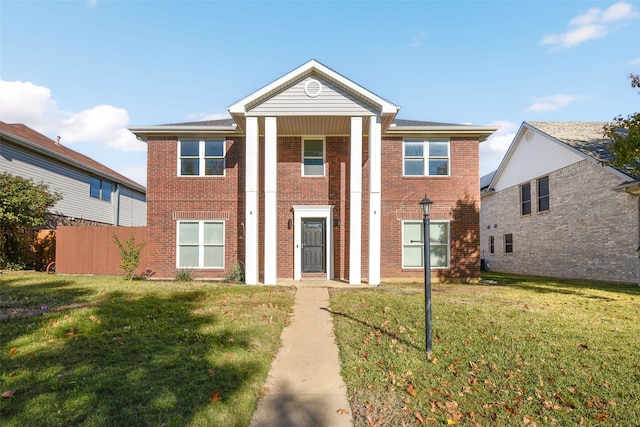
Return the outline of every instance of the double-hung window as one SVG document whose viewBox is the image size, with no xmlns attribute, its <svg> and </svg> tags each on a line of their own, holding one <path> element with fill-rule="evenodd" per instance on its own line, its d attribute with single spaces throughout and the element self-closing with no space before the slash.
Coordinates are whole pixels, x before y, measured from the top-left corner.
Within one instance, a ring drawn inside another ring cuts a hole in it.
<svg viewBox="0 0 640 427">
<path fill-rule="evenodd" d="M 513 236 L 510 232 L 509 234 L 504 234 L 504 252 L 507 253 L 513 253 Z"/>
<path fill-rule="evenodd" d="M 179 167 L 178 174 L 181 176 L 224 176 L 225 172 L 225 139 L 208 139 L 204 140 L 194 139 L 181 139 L 179 142 Z"/>
<path fill-rule="evenodd" d="M 425 140 L 412 139 L 403 141 L 403 172 L 404 176 L 448 176 L 450 173 L 450 141 L 447 139 L 433 139 Z"/>
<path fill-rule="evenodd" d="M 303 176 L 325 176 L 325 143 L 323 139 L 304 139 L 302 153 L 303 158 L 302 173 Z"/>
<path fill-rule="evenodd" d="M 525 183 L 520 186 L 521 211 L 521 215 L 526 215 L 531 214 L 531 183 Z"/>
<path fill-rule="evenodd" d="M 111 195 L 113 186 L 111 182 L 92 177 L 90 177 L 90 197 L 100 199 L 109 202 L 111 201 Z"/>
<path fill-rule="evenodd" d="M 190 220 L 186 221 L 178 221 L 177 226 L 177 268 L 224 268 L 224 255 L 225 251 L 224 236 L 225 232 L 224 221 L 195 221 Z"/>
<path fill-rule="evenodd" d="M 549 211 L 549 177 L 538 178 L 537 183 L 538 207 L 538 212 Z"/>
<path fill-rule="evenodd" d="M 403 221 L 403 268 L 423 268 L 423 261 L 424 257 L 423 248 L 423 221 Z M 431 221 L 429 226 L 430 236 L 430 263 L 432 268 L 448 268 L 450 247 L 449 238 L 449 222 L 445 221 Z"/>
</svg>

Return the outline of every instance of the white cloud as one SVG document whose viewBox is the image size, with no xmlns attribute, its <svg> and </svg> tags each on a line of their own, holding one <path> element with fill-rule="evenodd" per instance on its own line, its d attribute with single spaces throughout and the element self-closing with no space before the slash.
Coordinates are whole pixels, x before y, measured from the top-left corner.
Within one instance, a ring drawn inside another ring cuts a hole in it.
<svg viewBox="0 0 640 427">
<path fill-rule="evenodd" d="M 126 110 L 108 105 L 99 105 L 90 109 L 77 113 L 68 114 L 68 118 L 63 120 L 59 133 L 65 141 L 70 143 L 79 142 L 85 142 L 102 143 L 108 146 L 124 152 L 136 151 L 146 151 L 146 146 L 142 143 L 126 128 L 129 121 L 129 117 Z"/>
<path fill-rule="evenodd" d="M 507 121 L 497 121 L 490 124 L 493 126 L 499 126 L 499 129 L 486 140 L 480 144 L 480 175 L 483 176 L 490 172 L 496 170 L 513 140 L 520 125 Z"/>
<path fill-rule="evenodd" d="M 141 183 L 146 183 L 146 163 L 145 159 L 146 145 L 140 141 L 128 130 L 129 116 L 125 109 L 107 105 L 99 105 L 80 112 L 69 112 L 60 110 L 49 89 L 29 82 L 0 80 L 0 120 L 9 123 L 21 123 L 54 139 L 59 135 L 63 145 L 76 145 L 76 147 L 70 147 Z M 124 159 L 122 152 L 131 153 Z M 138 163 L 132 167 L 126 163 Z"/>
<path fill-rule="evenodd" d="M 610 32 L 615 29 L 615 26 L 637 16 L 632 4 L 624 2 L 618 2 L 603 10 L 596 7 L 590 9 L 585 13 L 578 16 L 569 21 L 568 26 L 572 28 L 563 33 L 550 35 L 543 38 L 542 43 L 556 49 L 573 47 L 586 41 L 605 37 Z"/>
<path fill-rule="evenodd" d="M 9 123 L 24 123 L 47 131 L 51 125 L 51 122 L 55 121 L 58 112 L 56 103 L 51 97 L 50 89 L 44 87 L 35 85 L 31 82 L 11 81 L 0 80 L 0 120 Z"/>
<path fill-rule="evenodd" d="M 532 105 L 525 109 L 525 111 L 530 112 L 541 112 L 543 113 L 548 112 L 555 111 L 561 108 L 567 107 L 571 102 L 577 99 L 577 97 L 569 95 L 561 94 L 554 95 L 537 99 Z"/>
<path fill-rule="evenodd" d="M 639 57 L 635 59 L 630 62 L 631 65 L 640 65 L 640 57 Z"/>
</svg>

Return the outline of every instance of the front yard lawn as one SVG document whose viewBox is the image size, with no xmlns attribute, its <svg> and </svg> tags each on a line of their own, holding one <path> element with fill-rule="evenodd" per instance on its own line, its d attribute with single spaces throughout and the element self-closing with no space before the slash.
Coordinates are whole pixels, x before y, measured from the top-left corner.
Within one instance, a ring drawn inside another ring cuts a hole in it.
<svg viewBox="0 0 640 427">
<path fill-rule="evenodd" d="M 424 300 L 423 284 L 385 284 L 378 289 L 332 290 L 331 305 L 342 367 L 356 426 L 447 425 L 516 425 L 520 426 L 577 425 L 638 425 L 640 414 L 640 290 L 637 286 L 536 278 L 491 273 L 484 277 L 498 282 L 491 285 L 434 284 L 433 289 L 433 355 L 428 359 L 425 352 Z"/>
<path fill-rule="evenodd" d="M 13 397 L 0 398 L 0 423 L 4 426 L 67 426 L 71 425 L 104 426 L 150 425 L 157 426 L 248 426 L 293 303 L 293 289 L 281 287 L 250 287 L 226 284 L 137 281 L 131 282 L 115 277 L 93 277 L 6 273 L 0 276 L 0 393 L 13 392 Z"/>
</svg>

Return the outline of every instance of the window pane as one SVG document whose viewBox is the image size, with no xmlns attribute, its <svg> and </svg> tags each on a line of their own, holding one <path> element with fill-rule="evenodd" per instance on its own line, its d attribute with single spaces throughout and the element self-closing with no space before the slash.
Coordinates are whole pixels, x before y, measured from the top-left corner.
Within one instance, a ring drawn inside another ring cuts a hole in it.
<svg viewBox="0 0 640 427">
<path fill-rule="evenodd" d="M 549 210 L 549 196 L 542 198 L 539 199 L 538 210 L 540 212 Z"/>
<path fill-rule="evenodd" d="M 110 182 L 102 181 L 102 200 L 109 201 L 111 201 L 112 184 Z"/>
<path fill-rule="evenodd" d="M 224 159 L 205 159 L 205 175 L 224 175 Z"/>
<path fill-rule="evenodd" d="M 181 245 L 188 244 L 198 244 L 199 240 L 199 224 L 196 222 L 180 222 L 179 225 L 179 242 Z"/>
<path fill-rule="evenodd" d="M 424 145 L 423 141 L 405 141 L 404 148 L 404 155 L 407 157 L 423 157 Z"/>
<path fill-rule="evenodd" d="M 424 176 L 424 161 L 421 159 L 413 160 L 405 159 L 405 175 L 416 176 Z"/>
<path fill-rule="evenodd" d="M 180 140 L 180 156 L 184 156 L 199 157 L 199 140 Z"/>
<path fill-rule="evenodd" d="M 207 267 L 211 268 L 224 266 L 224 248 L 221 246 L 204 246 L 204 254 L 203 267 Z"/>
<path fill-rule="evenodd" d="M 181 159 L 181 175 L 199 175 L 199 160 L 197 159 Z"/>
<path fill-rule="evenodd" d="M 204 223 L 204 235 L 203 237 L 205 245 L 219 244 L 220 245 L 224 243 L 224 227 L 223 223 L 215 222 L 210 222 Z"/>
<path fill-rule="evenodd" d="M 304 140 L 304 157 L 323 157 L 323 140 Z"/>
<path fill-rule="evenodd" d="M 224 140 L 205 140 L 205 156 L 208 157 L 215 156 L 220 157 L 224 157 Z"/>
<path fill-rule="evenodd" d="M 448 267 L 448 261 L 447 257 L 448 253 L 447 246 L 445 245 L 432 245 L 430 249 L 430 259 L 431 267 Z"/>
<path fill-rule="evenodd" d="M 315 175 L 320 176 L 324 175 L 324 165 L 322 159 L 304 159 L 304 176 Z"/>
<path fill-rule="evenodd" d="M 448 145 L 449 147 L 448 141 L 429 141 L 429 157 L 448 157 Z"/>
<path fill-rule="evenodd" d="M 431 159 L 433 160 L 429 160 L 429 176 L 440 175 L 448 175 L 448 159 L 439 159 L 435 160 Z"/>
<path fill-rule="evenodd" d="M 100 180 L 96 178 L 90 177 L 90 197 L 99 198 L 100 198 L 101 182 Z"/>
<path fill-rule="evenodd" d="M 423 238 L 422 233 L 422 222 L 404 222 L 403 239 L 403 244 L 407 245 L 412 244 L 411 240 L 416 241 L 412 243 L 417 245 L 421 242 Z"/>
<path fill-rule="evenodd" d="M 418 246 L 406 246 L 404 249 L 404 267 L 423 267 L 423 249 L 422 245 Z"/>
<path fill-rule="evenodd" d="M 448 244 L 448 240 L 447 223 L 431 223 L 429 228 L 430 232 L 430 242 L 433 247 L 433 244 Z"/>
<path fill-rule="evenodd" d="M 197 246 L 180 246 L 179 249 L 179 267 L 199 267 L 198 254 L 199 251 Z"/>
<path fill-rule="evenodd" d="M 550 178 L 546 177 L 544 178 L 538 179 L 538 196 L 540 197 L 549 195 L 549 179 Z"/>
</svg>

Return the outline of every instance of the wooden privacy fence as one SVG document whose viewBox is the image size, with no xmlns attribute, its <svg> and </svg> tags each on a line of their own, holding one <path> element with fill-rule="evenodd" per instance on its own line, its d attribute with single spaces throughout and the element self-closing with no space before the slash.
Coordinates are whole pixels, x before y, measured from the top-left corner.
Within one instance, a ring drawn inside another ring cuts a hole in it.
<svg viewBox="0 0 640 427">
<path fill-rule="evenodd" d="M 147 227 L 88 226 L 59 226 L 56 230 L 56 272 L 66 274 L 125 275 L 120 266 L 122 261 L 118 248 L 113 242 L 113 234 L 115 233 L 123 244 L 129 238 L 133 230 L 135 234 L 135 243 L 147 242 Z M 142 248 L 140 264 L 133 274 L 139 275 L 147 271 L 147 247 Z"/>
</svg>

